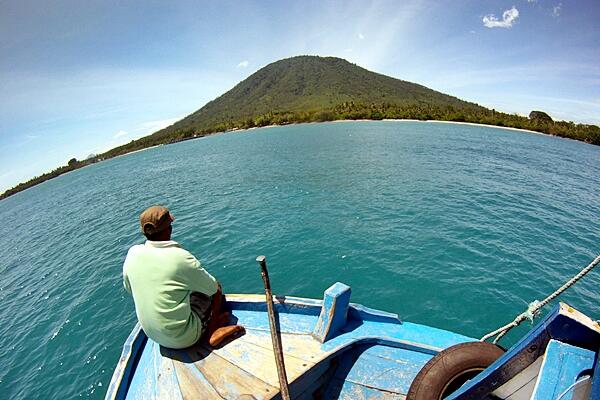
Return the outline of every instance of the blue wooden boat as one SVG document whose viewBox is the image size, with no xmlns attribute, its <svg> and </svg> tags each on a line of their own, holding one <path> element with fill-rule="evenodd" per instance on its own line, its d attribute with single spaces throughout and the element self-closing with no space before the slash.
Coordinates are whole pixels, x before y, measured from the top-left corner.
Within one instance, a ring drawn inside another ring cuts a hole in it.
<svg viewBox="0 0 600 400">
<path fill-rule="evenodd" d="M 440 365 L 445 365 L 449 353 L 459 367 L 466 348 L 470 354 L 480 346 L 494 346 L 456 333 L 400 320 L 397 315 L 350 303 L 350 287 L 338 282 L 326 291 L 323 300 L 279 296 L 273 297 L 290 393 L 292 399 L 478 399 L 534 399 L 539 400 L 600 399 L 600 364 L 597 357 L 600 344 L 600 324 L 563 303 L 558 305 L 524 337 L 507 351 L 499 350 L 499 357 L 488 366 L 475 367 L 471 364 L 448 379 L 439 396 L 430 394 L 439 389 L 428 385 L 441 379 Z M 232 322 L 245 326 L 246 334 L 214 350 L 202 344 L 183 350 L 166 349 L 147 338 L 140 326 L 136 326 L 127 340 L 106 394 L 106 399 L 276 399 L 281 397 L 264 295 L 227 295 L 227 304 L 232 316 Z"/>
</svg>

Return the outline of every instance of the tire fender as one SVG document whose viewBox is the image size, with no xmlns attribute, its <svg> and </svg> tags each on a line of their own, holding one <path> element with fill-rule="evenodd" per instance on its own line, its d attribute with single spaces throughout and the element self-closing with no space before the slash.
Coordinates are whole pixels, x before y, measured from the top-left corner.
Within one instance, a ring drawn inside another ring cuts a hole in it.
<svg viewBox="0 0 600 400">
<path fill-rule="evenodd" d="M 467 381 L 485 369 L 501 356 L 505 352 L 501 347 L 487 342 L 469 342 L 455 345 L 443 350 L 427 362 L 414 379 L 407 394 L 406 400 L 440 400 L 454 392 Z"/>
</svg>

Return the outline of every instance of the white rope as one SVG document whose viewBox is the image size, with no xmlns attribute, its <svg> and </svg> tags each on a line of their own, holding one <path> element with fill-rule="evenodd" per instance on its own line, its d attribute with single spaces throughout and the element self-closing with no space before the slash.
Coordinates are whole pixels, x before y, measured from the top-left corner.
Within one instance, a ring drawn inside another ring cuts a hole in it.
<svg viewBox="0 0 600 400">
<path fill-rule="evenodd" d="M 600 254 L 591 263 L 549 296 L 541 302 L 537 300 L 529 304 L 528 309 L 524 312 L 518 315 L 513 321 L 482 337 L 479 341 L 485 341 L 490 338 L 496 336 L 493 342 L 495 344 L 511 329 L 517 326 L 522 322 L 526 320 L 532 321 L 539 314 L 539 310 L 566 290 L 582 278 L 596 266 L 600 263 Z"/>
<path fill-rule="evenodd" d="M 557 400 L 562 400 L 565 395 L 569 393 L 572 389 L 577 389 L 584 383 L 591 379 L 590 375 L 586 375 L 581 378 L 572 384 L 559 395 L 556 399 Z"/>
</svg>

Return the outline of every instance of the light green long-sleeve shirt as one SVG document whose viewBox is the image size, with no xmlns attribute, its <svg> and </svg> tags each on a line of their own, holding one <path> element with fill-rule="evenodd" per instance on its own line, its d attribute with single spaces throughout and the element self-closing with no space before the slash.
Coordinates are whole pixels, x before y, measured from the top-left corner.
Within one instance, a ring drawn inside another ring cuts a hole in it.
<svg viewBox="0 0 600 400">
<path fill-rule="evenodd" d="M 200 338 L 202 326 L 198 316 L 190 309 L 190 295 L 191 291 L 203 293 L 210 297 L 217 292 L 217 283 L 214 277 L 204 270 L 198 260 L 175 241 L 147 241 L 142 245 L 136 245 L 130 248 L 123 266 L 123 279 L 126 290 L 132 294 L 138 319 L 147 336 L 163 346 L 171 348 L 184 348 L 192 345 Z"/>
</svg>

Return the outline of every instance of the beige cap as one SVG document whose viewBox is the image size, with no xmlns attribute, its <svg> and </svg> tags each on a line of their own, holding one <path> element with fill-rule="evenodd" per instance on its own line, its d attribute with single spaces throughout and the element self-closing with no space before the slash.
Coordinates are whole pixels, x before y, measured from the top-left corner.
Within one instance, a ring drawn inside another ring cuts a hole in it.
<svg viewBox="0 0 600 400">
<path fill-rule="evenodd" d="M 140 223 L 142 232 L 147 235 L 151 235 L 160 232 L 169 227 L 174 218 L 167 208 L 162 206 L 151 206 L 143 212 L 140 216 Z"/>
</svg>

